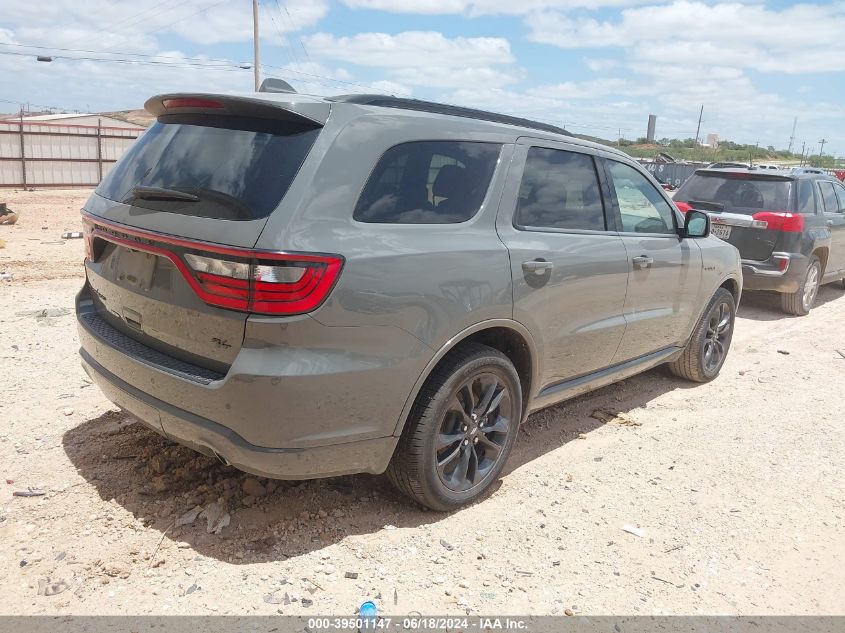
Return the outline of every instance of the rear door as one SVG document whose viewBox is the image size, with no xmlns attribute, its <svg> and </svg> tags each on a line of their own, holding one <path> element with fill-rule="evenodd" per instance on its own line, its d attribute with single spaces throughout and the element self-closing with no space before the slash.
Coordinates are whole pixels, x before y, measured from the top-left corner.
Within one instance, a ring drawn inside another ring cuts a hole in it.
<svg viewBox="0 0 845 633">
<path fill-rule="evenodd" d="M 701 274 L 701 253 L 694 241 L 680 239 L 678 232 L 678 219 L 673 207 L 645 173 L 632 165 L 605 158 L 604 167 L 611 186 L 613 207 L 621 238 L 626 249 L 629 274 L 624 310 L 627 326 L 613 363 L 623 362 L 683 342 L 701 308 L 698 303 Z"/>
<path fill-rule="evenodd" d="M 734 245 L 739 251 L 744 260 L 767 261 L 775 250 L 779 236 L 777 231 L 766 230 L 762 223 L 755 223 L 754 215 L 760 213 L 786 213 L 792 210 L 793 182 L 791 178 L 775 174 L 743 171 L 699 170 L 684 183 L 673 198 L 676 203 L 684 203 L 694 208 L 710 212 L 712 222 L 712 234 Z"/>
<path fill-rule="evenodd" d="M 279 206 L 321 129 L 318 123 L 279 109 L 257 111 L 263 116 L 242 116 L 225 101 L 182 100 L 190 105 L 176 105 L 174 113 L 164 112 L 110 171 L 84 208 L 89 253 L 86 262 L 90 308 L 83 311 L 90 327 L 106 332 L 106 325 L 160 352 L 209 369 L 224 371 L 236 356 L 242 342 L 247 311 L 240 295 L 246 295 L 254 258 L 250 252 L 271 213 Z"/>
<path fill-rule="evenodd" d="M 528 327 L 541 350 L 541 388 L 609 366 L 625 329 L 623 309 L 628 274 L 626 252 L 621 239 L 612 228 L 608 229 L 604 201 L 594 157 L 578 146 L 534 139 L 519 139 L 497 221 L 498 233 L 510 251 L 513 284 L 514 318 Z"/>
<path fill-rule="evenodd" d="M 845 270 L 845 186 L 837 182 L 821 180 L 817 182 L 824 209 L 824 215 L 827 226 L 831 234 L 831 246 L 826 269 L 827 274 L 836 273 Z"/>
</svg>

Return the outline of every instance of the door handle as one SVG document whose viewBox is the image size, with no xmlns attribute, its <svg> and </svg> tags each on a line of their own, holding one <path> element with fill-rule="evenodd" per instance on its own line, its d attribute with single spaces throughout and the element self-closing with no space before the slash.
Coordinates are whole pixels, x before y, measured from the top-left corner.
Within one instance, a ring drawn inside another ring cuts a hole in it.
<svg viewBox="0 0 845 633">
<path fill-rule="evenodd" d="M 522 262 L 522 268 L 525 273 L 534 273 L 538 275 L 542 275 L 547 271 L 551 271 L 554 266 L 552 262 L 541 260 L 534 260 L 530 261 Z"/>
<path fill-rule="evenodd" d="M 647 268 L 651 266 L 654 262 L 653 257 L 645 255 L 637 256 L 632 259 L 635 268 Z"/>
</svg>

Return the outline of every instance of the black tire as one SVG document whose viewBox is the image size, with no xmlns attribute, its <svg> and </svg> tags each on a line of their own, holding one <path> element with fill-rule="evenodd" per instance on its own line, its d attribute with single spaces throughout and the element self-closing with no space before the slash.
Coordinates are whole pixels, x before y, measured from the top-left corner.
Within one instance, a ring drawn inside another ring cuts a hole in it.
<svg viewBox="0 0 845 633">
<path fill-rule="evenodd" d="M 808 262 L 808 266 L 800 286 L 796 292 L 787 294 L 781 294 L 781 302 L 782 310 L 788 314 L 798 316 L 804 316 L 808 314 L 812 308 L 818 293 L 819 288 L 822 275 L 820 259 L 813 254 Z"/>
<path fill-rule="evenodd" d="M 678 376 L 694 382 L 704 383 L 713 380 L 719 373 L 729 350 L 734 328 L 736 305 L 733 295 L 727 289 L 719 288 L 711 299 L 695 327 L 689 341 L 678 359 L 669 364 L 670 371 Z M 729 319 L 723 325 L 722 318 L 725 314 Z M 718 359 L 712 355 L 718 353 Z"/>
<path fill-rule="evenodd" d="M 499 476 L 515 442 L 522 416 L 522 395 L 518 373 L 508 358 L 497 350 L 475 343 L 467 343 L 446 355 L 428 378 L 417 397 L 386 473 L 389 479 L 397 489 L 426 507 L 439 511 L 449 511 L 471 502 L 481 496 Z"/>
<path fill-rule="evenodd" d="M 844 290 L 845 290 L 845 278 L 844 278 L 839 281 L 839 287 Z"/>
</svg>

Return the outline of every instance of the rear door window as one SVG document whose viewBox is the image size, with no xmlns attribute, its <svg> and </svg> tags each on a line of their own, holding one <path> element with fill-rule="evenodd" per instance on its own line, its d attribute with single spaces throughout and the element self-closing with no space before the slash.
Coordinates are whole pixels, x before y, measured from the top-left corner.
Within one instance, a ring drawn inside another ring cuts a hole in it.
<svg viewBox="0 0 845 633">
<path fill-rule="evenodd" d="M 833 183 L 826 181 L 818 181 L 819 188 L 824 206 L 825 213 L 833 213 L 839 211 L 839 205 Z"/>
<path fill-rule="evenodd" d="M 744 172 L 735 174 L 705 174 L 697 173 L 690 177 L 675 196 L 675 200 L 690 203 L 703 202 L 702 208 L 709 209 L 713 206 L 714 210 L 751 215 L 761 210 L 776 211 L 787 211 L 790 207 L 792 181 L 777 178 L 751 177 Z"/>
<path fill-rule="evenodd" d="M 525 164 L 514 222 L 518 228 L 548 228 L 570 230 L 606 230 L 604 211 L 594 159 L 588 155 L 562 150 L 530 147 Z"/>
<path fill-rule="evenodd" d="M 501 150 L 501 144 L 477 142 L 443 141 L 420 141 L 400 144 L 386 151 L 376 165 L 361 194 L 352 216 L 359 222 L 405 224 L 459 223 L 469 220 L 478 213 L 487 191 Z"/>
<path fill-rule="evenodd" d="M 798 183 L 798 202 L 797 207 L 799 213 L 813 215 L 816 213 L 816 205 L 812 182 L 808 180 L 800 180 Z"/>
<path fill-rule="evenodd" d="M 832 183 L 836 194 L 838 199 L 838 212 L 845 212 L 845 186 L 838 183 Z"/>
<path fill-rule="evenodd" d="M 200 217 L 230 220 L 252 220 L 267 217 L 283 198 L 319 133 L 320 128 L 293 122 L 226 116 L 194 115 L 169 115 L 160 118 L 124 155 L 103 180 L 96 192 L 105 198 L 143 208 Z"/>
<path fill-rule="evenodd" d="M 676 230 L 674 212 L 669 204 L 646 177 L 631 166 L 608 159 L 607 164 L 613 183 L 619 207 L 623 232 L 644 233 L 675 234 Z"/>
</svg>

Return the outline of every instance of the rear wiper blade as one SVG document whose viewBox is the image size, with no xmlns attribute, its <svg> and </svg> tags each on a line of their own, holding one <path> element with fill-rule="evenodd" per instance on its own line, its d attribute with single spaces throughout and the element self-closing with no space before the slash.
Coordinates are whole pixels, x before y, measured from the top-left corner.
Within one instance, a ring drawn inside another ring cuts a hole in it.
<svg viewBox="0 0 845 633">
<path fill-rule="evenodd" d="M 145 199 L 183 201 L 197 202 L 200 199 L 196 195 L 181 191 L 172 189 L 156 187 L 140 186 L 136 186 L 131 189 L 131 193 L 137 198 Z"/>
</svg>

